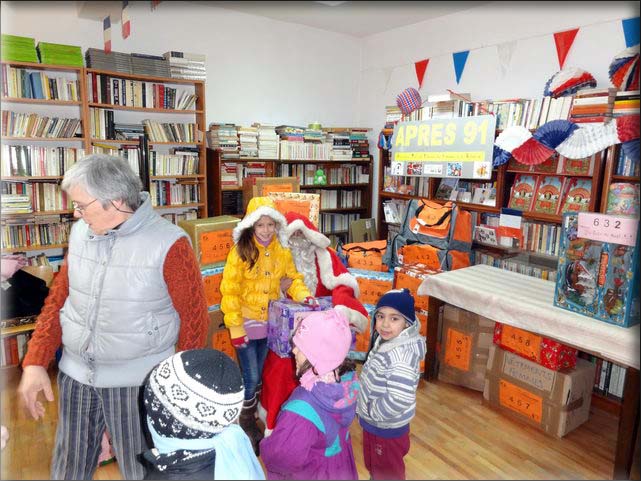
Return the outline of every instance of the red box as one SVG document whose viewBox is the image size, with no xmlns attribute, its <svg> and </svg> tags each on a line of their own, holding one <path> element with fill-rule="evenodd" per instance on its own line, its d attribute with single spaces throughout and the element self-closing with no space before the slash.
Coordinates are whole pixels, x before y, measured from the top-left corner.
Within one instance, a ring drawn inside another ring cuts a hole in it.
<svg viewBox="0 0 641 481">
<path fill-rule="evenodd" d="M 522 357 L 533 361 L 549 369 L 556 371 L 575 368 L 577 361 L 577 349 L 565 345 L 555 340 L 538 335 L 521 329 L 496 322 L 494 330 L 493 342 L 505 350 L 512 352 Z"/>
</svg>

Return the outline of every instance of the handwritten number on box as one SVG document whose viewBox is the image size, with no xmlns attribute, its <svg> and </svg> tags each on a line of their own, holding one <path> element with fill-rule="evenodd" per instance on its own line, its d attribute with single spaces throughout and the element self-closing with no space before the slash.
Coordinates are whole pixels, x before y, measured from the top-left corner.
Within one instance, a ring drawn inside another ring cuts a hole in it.
<svg viewBox="0 0 641 481">
<path fill-rule="evenodd" d="M 537 361 L 539 360 L 541 344 L 541 337 L 523 330 L 506 325 L 503 325 L 501 343 L 507 348 L 530 359 Z"/>
<path fill-rule="evenodd" d="M 503 379 L 499 379 L 499 401 L 501 405 L 529 418 L 538 423 L 542 421 L 542 407 L 543 405 L 542 398 Z"/>
<path fill-rule="evenodd" d="M 454 329 L 449 328 L 447 334 L 445 357 L 445 363 L 450 366 L 466 372 L 469 370 L 472 337 Z"/>
<path fill-rule="evenodd" d="M 218 262 L 225 261 L 230 250 L 233 244 L 232 234 L 232 230 L 222 230 L 218 231 L 213 231 L 202 233 L 200 238 L 201 258 L 201 264 L 210 264 Z"/>
</svg>

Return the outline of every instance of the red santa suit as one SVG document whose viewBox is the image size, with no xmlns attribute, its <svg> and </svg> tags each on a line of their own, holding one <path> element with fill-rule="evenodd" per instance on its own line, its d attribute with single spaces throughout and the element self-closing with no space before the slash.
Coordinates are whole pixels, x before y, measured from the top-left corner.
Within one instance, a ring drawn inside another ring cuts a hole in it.
<svg viewBox="0 0 641 481">
<path fill-rule="evenodd" d="M 329 248 L 330 240 L 314 226 L 309 219 L 297 213 L 290 212 L 285 215 L 288 223 L 286 231 L 293 257 L 298 271 L 304 275 L 305 284 L 316 297 L 331 296 L 334 308 L 346 317 L 353 331 L 362 332 L 368 325 L 368 314 L 361 302 L 356 298 L 359 294 L 358 284 L 354 276 L 350 274 L 333 249 Z M 263 370 L 263 380 L 258 411 L 268 430 L 273 430 L 281 406 L 288 398 L 298 383 L 295 377 L 295 363 L 293 357 L 282 358 L 269 349 Z M 303 236 L 293 235 L 298 231 Z"/>
</svg>

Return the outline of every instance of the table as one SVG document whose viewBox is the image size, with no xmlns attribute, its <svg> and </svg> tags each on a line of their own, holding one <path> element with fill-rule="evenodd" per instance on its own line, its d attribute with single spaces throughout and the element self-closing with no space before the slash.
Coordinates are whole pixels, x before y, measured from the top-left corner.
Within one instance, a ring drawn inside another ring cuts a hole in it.
<svg viewBox="0 0 641 481">
<path fill-rule="evenodd" d="M 586 352 L 627 367 L 618 431 L 613 474 L 613 479 L 629 478 L 639 421 L 639 366 L 640 326 L 625 328 L 610 324 L 555 307 L 553 303 L 555 283 L 485 265 L 477 265 L 426 277 L 419 287 L 417 295 L 428 295 L 429 301 L 426 364 L 424 376 L 427 381 L 435 380 L 437 375 L 436 350 L 438 323 L 430 320 L 437 319 L 444 303 L 450 304 L 502 323 L 549 337 Z"/>
</svg>

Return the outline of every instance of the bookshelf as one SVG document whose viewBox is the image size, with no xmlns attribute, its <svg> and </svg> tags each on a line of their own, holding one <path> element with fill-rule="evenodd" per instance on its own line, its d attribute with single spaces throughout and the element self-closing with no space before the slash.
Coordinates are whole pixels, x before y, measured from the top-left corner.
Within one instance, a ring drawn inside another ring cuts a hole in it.
<svg viewBox="0 0 641 481">
<path fill-rule="evenodd" d="M 201 81 L 121 73 L 88 68 L 84 72 L 86 82 L 87 100 L 84 105 L 84 112 L 88 127 L 87 151 L 108 152 L 125 157 L 136 171 L 140 172 L 144 187 L 148 187 L 155 209 L 175 223 L 179 220 L 207 216 L 205 120 L 205 82 Z"/>
<path fill-rule="evenodd" d="M 639 188 L 639 162 L 629 162 L 625 157 L 621 144 L 608 147 L 606 156 L 603 179 L 601 200 L 599 208 L 600 212 L 604 213 L 608 212 L 608 203 L 611 188 L 613 184 L 628 184 L 632 187 L 636 186 L 636 196 L 637 214 L 638 216 Z M 625 215 L 625 210 L 619 209 L 618 215 Z M 629 188 L 627 194 L 633 194 Z M 610 209 L 616 206 L 611 205 Z"/>
<path fill-rule="evenodd" d="M 352 221 L 369 216 L 371 211 L 372 165 L 372 157 L 347 161 L 311 160 L 291 160 L 246 158 L 222 159 L 222 151 L 215 149 L 207 149 L 207 157 L 210 168 L 207 182 L 209 205 L 208 216 L 227 215 L 242 216 L 242 173 L 238 172 L 237 185 L 222 185 L 221 167 L 225 163 L 235 163 L 240 169 L 251 163 L 265 163 L 264 172 L 266 177 L 298 177 L 301 192 L 321 194 L 319 229 L 331 239 L 334 235 L 346 242 L 349 225 Z M 327 176 L 327 184 L 323 186 L 313 185 L 314 174 L 318 168 L 322 168 Z M 228 194 L 241 198 L 231 201 L 226 198 Z"/>
<path fill-rule="evenodd" d="M 3 200 L 2 237 L 2 253 L 44 251 L 52 253 L 65 248 L 72 220 L 73 210 L 59 186 L 66 170 L 82 157 L 86 151 L 88 135 L 84 112 L 86 94 L 82 67 L 76 67 L 18 62 L 2 61 L 2 191 Z M 7 202 L 8 198 L 18 203 L 11 208 Z"/>
</svg>

